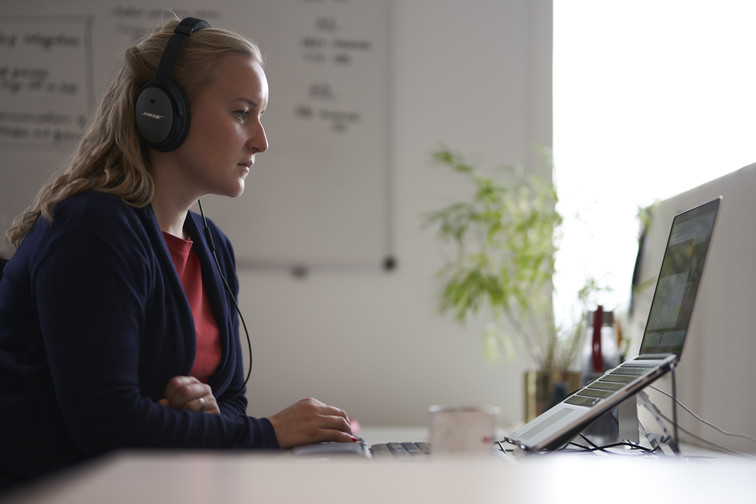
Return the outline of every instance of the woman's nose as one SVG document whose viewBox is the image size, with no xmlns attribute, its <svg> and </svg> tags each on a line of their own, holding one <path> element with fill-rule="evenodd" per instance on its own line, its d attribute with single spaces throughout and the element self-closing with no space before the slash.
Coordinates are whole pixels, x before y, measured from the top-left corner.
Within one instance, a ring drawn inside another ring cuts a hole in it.
<svg viewBox="0 0 756 504">
<path fill-rule="evenodd" d="M 257 128 L 253 132 L 250 137 L 247 144 L 247 148 L 252 151 L 257 152 L 264 152 L 268 150 L 269 144 L 265 130 L 262 124 L 259 124 Z"/>
</svg>

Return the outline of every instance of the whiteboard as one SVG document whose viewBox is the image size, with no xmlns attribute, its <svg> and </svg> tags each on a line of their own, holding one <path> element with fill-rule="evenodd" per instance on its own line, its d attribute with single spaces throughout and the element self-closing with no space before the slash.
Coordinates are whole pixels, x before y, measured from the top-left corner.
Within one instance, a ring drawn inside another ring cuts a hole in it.
<svg viewBox="0 0 756 504">
<path fill-rule="evenodd" d="M 236 199 L 209 196 L 203 199 L 204 210 L 233 241 L 240 267 L 293 268 L 297 271 L 321 267 L 379 268 L 391 255 L 391 171 L 389 155 L 389 0 L 182 0 L 166 7 L 156 6 L 154 0 L 109 1 L 4 0 L 0 6 L 0 174 L 0 223 L 5 229 L 11 217 L 23 210 L 44 179 L 66 159 L 120 61 L 124 50 L 173 13 L 203 18 L 212 25 L 237 31 L 257 41 L 263 51 L 270 88 L 270 103 L 263 119 L 270 144 L 269 151 L 259 155 L 243 196 Z"/>
</svg>

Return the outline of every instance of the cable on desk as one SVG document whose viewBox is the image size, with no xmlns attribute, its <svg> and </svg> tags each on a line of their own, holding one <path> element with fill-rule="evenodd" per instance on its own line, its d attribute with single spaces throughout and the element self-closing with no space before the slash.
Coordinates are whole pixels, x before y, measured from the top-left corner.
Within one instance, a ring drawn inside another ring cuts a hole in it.
<svg viewBox="0 0 756 504">
<path fill-rule="evenodd" d="M 628 447 L 634 450 L 639 450 L 643 452 L 647 455 L 655 454 L 660 448 L 650 448 L 628 441 L 616 442 L 600 446 L 597 445 L 582 434 L 579 435 L 591 446 L 580 445 L 573 440 L 569 442 L 563 447 L 555 451 L 566 453 L 593 453 L 597 451 L 603 451 L 612 455 L 622 455 L 622 453 L 607 451 L 612 448 L 623 447 Z M 517 443 L 510 439 L 506 438 L 496 442 L 499 450 L 509 453 L 513 451 L 505 448 L 504 443 L 518 447 Z M 576 447 L 580 450 L 571 450 L 567 448 L 571 445 Z M 553 453 L 547 450 L 539 453 Z"/>
<path fill-rule="evenodd" d="M 511 439 L 505 436 L 502 440 L 498 440 L 494 442 L 498 445 L 499 450 L 503 451 L 504 452 L 510 452 L 514 450 L 508 450 L 503 446 L 503 442 L 504 443 L 511 445 L 516 449 L 518 448 L 522 448 L 518 443 Z"/>
<path fill-rule="evenodd" d="M 634 450 L 639 450 L 646 454 L 655 454 L 658 450 L 658 448 L 648 448 L 638 444 L 627 441 L 616 442 L 603 445 L 598 445 L 592 441 L 586 436 L 584 434 L 580 434 L 581 438 L 591 446 L 580 445 L 573 440 L 567 445 L 573 445 L 579 448 L 578 452 L 593 452 L 600 451 L 615 455 L 620 455 L 622 453 L 612 452 L 608 449 L 620 447 L 628 447 Z M 564 448 L 560 451 L 567 452 L 571 451 Z"/>
<path fill-rule="evenodd" d="M 746 434 L 742 434 L 735 432 L 728 432 L 725 430 L 702 418 L 692 410 L 686 406 L 681 401 L 671 394 L 653 385 L 649 385 L 650 388 L 670 398 L 683 409 L 692 415 L 697 420 L 705 425 L 707 425 L 721 434 L 731 437 L 738 437 L 756 443 L 756 438 L 753 437 Z M 672 422 L 669 418 L 664 417 L 665 421 Z M 690 433 L 685 430 L 686 434 L 690 434 Z"/>
<path fill-rule="evenodd" d="M 743 456 L 749 458 L 756 458 L 756 456 L 751 454 L 738 451 L 721 445 L 697 435 L 691 432 L 683 427 L 679 427 L 680 431 L 681 431 L 690 437 L 695 439 L 721 451 L 729 453 L 729 454 Z M 672 422 L 668 417 L 661 413 L 659 414 L 665 421 Z"/>
<path fill-rule="evenodd" d="M 514 444 L 507 438 L 503 439 L 505 440 L 498 440 L 494 443 L 498 446 L 498 450 L 504 453 L 509 454 L 511 454 L 516 450 L 512 449 L 508 449 L 504 447 L 503 443 L 505 443 Z"/>
</svg>

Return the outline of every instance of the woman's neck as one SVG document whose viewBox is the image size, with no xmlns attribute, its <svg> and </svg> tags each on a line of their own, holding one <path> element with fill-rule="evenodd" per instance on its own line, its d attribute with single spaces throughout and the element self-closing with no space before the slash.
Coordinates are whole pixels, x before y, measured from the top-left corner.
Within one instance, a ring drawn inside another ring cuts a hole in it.
<svg viewBox="0 0 756 504">
<path fill-rule="evenodd" d="M 155 184 L 155 191 L 152 206 L 162 231 L 181 238 L 187 239 L 183 226 L 190 208 L 194 205 L 198 197 L 192 193 L 184 183 L 184 179 L 181 175 L 180 169 L 169 162 L 170 158 L 153 155 L 151 160 L 153 167 L 153 177 Z"/>
<path fill-rule="evenodd" d="M 156 216 L 160 229 L 165 232 L 183 239 L 188 239 L 183 228 L 186 217 L 188 212 L 188 208 L 182 209 L 165 204 L 165 202 L 156 197 L 152 203 L 153 210 Z"/>
</svg>

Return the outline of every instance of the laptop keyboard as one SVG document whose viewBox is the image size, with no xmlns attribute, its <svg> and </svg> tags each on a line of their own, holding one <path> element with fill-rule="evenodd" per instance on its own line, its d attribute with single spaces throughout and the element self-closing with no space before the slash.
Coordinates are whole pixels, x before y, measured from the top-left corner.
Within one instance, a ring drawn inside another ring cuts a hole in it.
<svg viewBox="0 0 756 504">
<path fill-rule="evenodd" d="M 644 364 L 632 362 L 626 362 L 619 367 L 604 375 L 588 385 L 584 387 L 568 398 L 563 402 L 570 404 L 584 406 L 592 406 L 638 378 L 657 368 L 657 364 Z"/>
</svg>

